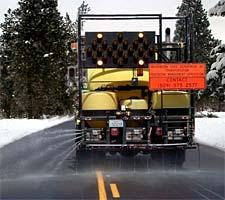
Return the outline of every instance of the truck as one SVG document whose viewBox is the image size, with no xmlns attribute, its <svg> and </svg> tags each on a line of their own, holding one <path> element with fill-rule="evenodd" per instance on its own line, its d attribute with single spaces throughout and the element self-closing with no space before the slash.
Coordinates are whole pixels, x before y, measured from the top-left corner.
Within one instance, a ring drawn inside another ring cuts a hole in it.
<svg viewBox="0 0 225 200">
<path fill-rule="evenodd" d="M 196 144 L 194 141 L 195 119 L 195 89 L 204 89 L 205 85 L 204 72 L 205 68 L 204 64 L 192 63 L 192 45 L 190 19 L 188 16 L 180 17 L 164 17 L 160 14 L 123 14 L 121 15 L 79 15 L 78 20 L 78 110 L 75 117 L 76 127 L 82 134 L 79 144 L 79 150 L 110 152 L 112 154 L 119 152 L 122 156 L 134 156 L 139 153 L 150 154 L 151 158 L 156 161 L 163 158 L 170 162 L 174 162 L 181 167 L 185 160 L 185 153 L 187 149 L 196 149 Z M 101 30 L 94 32 L 88 32 L 82 33 L 82 24 L 88 20 L 94 21 L 99 20 L 134 20 L 138 21 L 149 20 L 153 20 L 158 23 L 158 27 L 157 31 L 153 30 L 123 31 L 105 32 Z M 169 20 L 178 20 L 183 20 L 184 33 L 184 41 L 176 42 L 170 42 L 170 29 L 167 28 L 165 34 L 165 41 L 163 41 L 163 22 Z"/>
</svg>

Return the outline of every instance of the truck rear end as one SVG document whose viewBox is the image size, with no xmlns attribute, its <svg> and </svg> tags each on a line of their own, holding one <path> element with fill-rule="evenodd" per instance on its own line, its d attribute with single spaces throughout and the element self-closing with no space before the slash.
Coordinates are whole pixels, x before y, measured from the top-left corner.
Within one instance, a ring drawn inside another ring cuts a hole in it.
<svg viewBox="0 0 225 200">
<path fill-rule="evenodd" d="M 170 43 L 162 42 L 162 20 L 168 20 L 160 15 L 102 15 L 87 15 L 78 17 L 80 26 L 83 20 L 93 19 L 94 20 L 145 19 L 152 20 L 150 19 L 159 20 L 159 30 L 157 34 L 155 31 L 129 32 L 87 32 L 82 37 L 81 32 L 81 26 L 79 30 L 78 53 L 79 63 L 79 109 L 76 118 L 77 128 L 81 130 L 84 134 L 84 138 L 81 148 L 90 149 L 99 149 L 108 152 L 119 152 L 124 155 L 142 153 L 151 153 L 153 158 L 160 156 L 160 150 L 179 152 L 182 164 L 184 160 L 184 150 L 190 148 L 195 148 L 196 146 L 193 140 L 194 132 L 194 94 L 190 87 L 184 90 L 163 88 L 155 90 L 150 85 L 152 64 L 190 62 L 191 55 L 190 41 L 186 40 L 185 44 Z M 188 18 L 184 16 L 184 24 L 187 26 Z M 190 37 L 186 31 L 186 38 Z"/>
</svg>

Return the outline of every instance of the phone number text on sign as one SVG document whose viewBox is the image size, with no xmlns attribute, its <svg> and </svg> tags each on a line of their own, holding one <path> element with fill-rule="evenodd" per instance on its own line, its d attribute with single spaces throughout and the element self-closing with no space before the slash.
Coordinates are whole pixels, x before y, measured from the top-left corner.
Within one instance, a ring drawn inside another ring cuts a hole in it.
<svg viewBox="0 0 225 200">
<path fill-rule="evenodd" d="M 171 64 L 165 63 L 155 63 L 149 65 L 149 89 L 152 90 L 194 90 L 205 89 L 206 87 L 206 68 L 205 64 L 193 63 L 175 63 Z"/>
</svg>

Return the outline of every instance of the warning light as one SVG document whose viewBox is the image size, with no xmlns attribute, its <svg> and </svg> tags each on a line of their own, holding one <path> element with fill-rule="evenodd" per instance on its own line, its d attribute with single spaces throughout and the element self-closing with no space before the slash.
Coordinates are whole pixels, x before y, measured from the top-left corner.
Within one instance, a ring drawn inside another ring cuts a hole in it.
<svg viewBox="0 0 225 200">
<path fill-rule="evenodd" d="M 128 50 L 128 54 L 129 56 L 133 56 L 133 53 L 134 51 L 132 47 L 129 47 Z"/>
<path fill-rule="evenodd" d="M 119 58 L 117 62 L 118 65 L 121 66 L 123 65 L 123 58 Z"/>
<path fill-rule="evenodd" d="M 136 65 L 138 62 L 138 54 L 135 52 L 134 52 L 133 57 L 133 61 Z"/>
<path fill-rule="evenodd" d="M 98 60 L 97 62 L 97 66 L 102 66 L 103 65 L 103 61 L 102 60 Z"/>
<path fill-rule="evenodd" d="M 139 33 L 138 34 L 138 40 L 140 43 L 143 42 L 144 35 L 145 34 L 141 32 Z"/>
<path fill-rule="evenodd" d="M 117 33 L 117 38 L 119 43 L 121 43 L 123 39 L 123 33 Z"/>
<path fill-rule="evenodd" d="M 121 57 L 123 55 L 123 51 L 122 47 L 119 47 L 117 51 L 118 51 L 118 55 Z"/>
<path fill-rule="evenodd" d="M 143 58 L 144 62 L 147 63 L 148 63 L 149 59 L 148 54 L 146 53 L 144 53 Z"/>
<path fill-rule="evenodd" d="M 117 64 L 118 58 L 118 56 L 116 52 L 113 52 L 112 59 L 114 64 Z"/>
<path fill-rule="evenodd" d="M 97 33 L 97 42 L 100 43 L 101 43 L 103 38 L 103 34 L 101 33 Z"/>
<path fill-rule="evenodd" d="M 126 39 L 127 40 L 123 40 L 123 48 L 125 51 L 128 47 L 128 40 Z"/>
<path fill-rule="evenodd" d="M 137 50 L 138 46 L 138 42 L 139 41 L 135 40 L 133 42 L 133 49 Z"/>
<path fill-rule="evenodd" d="M 138 32 L 138 38 L 143 38 L 144 37 L 144 33 L 140 32 L 139 34 Z"/>
<path fill-rule="evenodd" d="M 139 66 L 143 66 L 144 64 L 144 60 L 140 59 L 138 62 Z"/>
<path fill-rule="evenodd" d="M 91 57 L 92 53 L 92 50 L 89 46 L 87 49 L 87 56 L 90 57 Z"/>
<path fill-rule="evenodd" d="M 103 34 L 101 33 L 97 33 L 97 37 L 98 39 L 102 39 L 103 38 Z"/>
<path fill-rule="evenodd" d="M 97 42 L 98 41 L 94 40 L 92 42 L 92 49 L 95 50 L 97 49 Z"/>
<path fill-rule="evenodd" d="M 97 56 L 100 57 L 102 56 L 102 51 L 103 53 L 102 48 L 103 47 L 98 47 L 97 50 Z"/>
<path fill-rule="evenodd" d="M 104 54 L 102 57 L 103 64 L 107 64 L 108 59 L 107 54 Z"/>
<path fill-rule="evenodd" d="M 125 67 L 138 68 L 140 65 L 140 68 L 146 68 L 149 62 L 153 62 L 156 60 L 155 53 L 157 50 L 155 44 L 155 31 L 145 32 L 140 30 L 136 32 L 100 32 L 85 32 L 85 41 L 84 46 L 86 59 L 83 65 L 88 68 L 94 68 L 97 66 L 104 68 L 108 68 Z M 103 64 L 96 63 L 101 60 Z"/>
<path fill-rule="evenodd" d="M 112 56 L 113 52 L 112 46 L 111 48 L 110 46 L 107 50 L 107 54 L 110 58 Z"/>
<path fill-rule="evenodd" d="M 145 39 L 143 42 L 143 47 L 146 51 L 148 48 L 150 43 L 149 40 Z"/>
<path fill-rule="evenodd" d="M 116 39 L 114 39 L 112 43 L 112 46 L 115 51 L 117 48 L 118 43 Z"/>
<path fill-rule="evenodd" d="M 102 43 L 102 47 L 105 51 L 107 48 L 107 41 L 105 39 Z"/>
<path fill-rule="evenodd" d="M 128 55 L 129 54 L 125 53 L 123 55 L 123 60 L 124 64 L 127 64 L 128 62 Z"/>
<path fill-rule="evenodd" d="M 141 58 L 143 56 L 144 52 L 144 51 L 143 47 L 139 47 L 141 48 L 138 48 L 138 54 Z"/>
<path fill-rule="evenodd" d="M 92 61 L 95 65 L 97 62 L 97 53 L 95 52 L 93 52 L 92 57 Z"/>
</svg>

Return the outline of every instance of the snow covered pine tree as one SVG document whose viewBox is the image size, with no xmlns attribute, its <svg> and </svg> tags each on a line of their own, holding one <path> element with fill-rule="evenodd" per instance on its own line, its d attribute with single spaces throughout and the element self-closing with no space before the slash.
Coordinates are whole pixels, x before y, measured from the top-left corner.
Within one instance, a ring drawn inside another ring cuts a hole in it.
<svg viewBox="0 0 225 200">
<path fill-rule="evenodd" d="M 1 74 L 0 79 L 0 115 L 7 118 L 13 117 L 13 109 L 15 101 L 14 100 L 14 94 L 13 85 L 15 78 L 15 65 L 14 61 L 15 51 L 15 47 L 18 30 L 17 31 L 18 20 L 17 9 L 12 11 L 10 8 L 5 15 L 5 21 L 0 26 L 2 30 L 2 34 L 0 37 L 1 46 L 0 57 Z"/>
<path fill-rule="evenodd" d="M 201 1 L 202 0 L 183 0 L 181 6 L 178 7 L 178 11 L 177 16 L 189 16 L 192 18 L 191 23 L 192 34 L 193 44 L 193 61 L 196 62 L 201 62 L 205 63 L 209 66 L 212 62 L 212 60 L 210 57 L 210 52 L 212 48 L 219 44 L 219 41 L 214 38 L 209 27 L 210 24 L 207 17 L 207 13 L 203 7 Z M 176 27 L 174 41 L 177 42 L 185 41 L 185 33 L 184 24 L 182 20 L 178 20 L 176 24 Z"/>
<path fill-rule="evenodd" d="M 211 57 L 216 57 L 216 61 L 212 64 L 210 70 L 207 75 L 207 79 L 210 92 L 211 92 L 211 96 L 216 97 L 220 102 L 224 102 L 225 98 L 225 44 L 221 44 L 212 49 L 211 53 Z M 209 15 L 212 16 L 225 16 L 225 0 L 220 0 L 214 7 L 209 10 Z"/>
<path fill-rule="evenodd" d="M 16 11 L 18 19 L 17 22 L 17 33 L 15 37 L 13 48 L 13 68 L 15 75 L 13 85 L 14 104 L 13 109 L 14 116 L 22 116 L 30 118 L 38 118 L 44 115 L 56 115 L 63 114 L 67 111 L 70 104 L 68 101 L 68 96 L 66 93 L 65 77 L 67 70 L 66 39 L 67 40 L 65 24 L 57 8 L 57 0 L 50 0 L 46 1 L 40 0 L 18 0 L 19 7 Z M 7 36 L 9 30 L 6 28 L 6 32 L 2 34 Z"/>
</svg>

